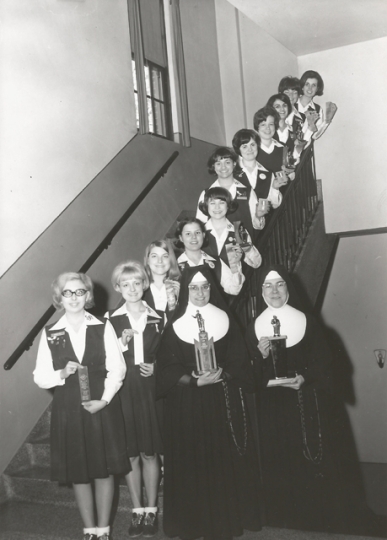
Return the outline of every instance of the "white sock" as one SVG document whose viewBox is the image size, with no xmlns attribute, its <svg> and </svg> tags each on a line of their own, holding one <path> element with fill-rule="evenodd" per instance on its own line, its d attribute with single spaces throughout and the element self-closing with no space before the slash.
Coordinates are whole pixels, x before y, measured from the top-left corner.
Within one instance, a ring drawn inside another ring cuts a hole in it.
<svg viewBox="0 0 387 540">
<path fill-rule="evenodd" d="M 145 507 L 145 509 L 144 507 L 145 513 L 152 513 L 156 514 L 158 510 L 158 507 Z"/>
<path fill-rule="evenodd" d="M 99 538 L 104 534 L 110 534 L 110 526 L 106 526 L 108 527 L 97 527 L 96 530 L 97 537 Z"/>
<path fill-rule="evenodd" d="M 145 513 L 145 508 L 133 508 L 132 511 L 132 513 L 143 514 Z"/>
<path fill-rule="evenodd" d="M 95 527 L 91 527 L 93 528 L 84 528 L 83 530 L 83 534 L 95 534 L 93 535 L 97 534 L 97 528 Z"/>
</svg>

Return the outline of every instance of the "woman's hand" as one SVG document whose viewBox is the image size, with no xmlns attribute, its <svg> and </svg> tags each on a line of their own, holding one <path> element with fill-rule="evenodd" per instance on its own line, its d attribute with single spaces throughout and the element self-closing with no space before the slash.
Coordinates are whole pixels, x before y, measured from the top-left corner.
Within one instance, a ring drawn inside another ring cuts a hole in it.
<svg viewBox="0 0 387 540">
<path fill-rule="evenodd" d="M 154 364 L 152 363 L 141 363 L 140 365 L 139 363 L 140 370 L 140 374 L 144 377 L 148 377 L 153 375 L 154 371 Z"/>
<path fill-rule="evenodd" d="M 288 180 L 288 179 L 284 171 L 281 171 L 277 172 L 274 180 L 273 181 L 273 187 L 276 189 L 278 189 L 283 186 L 287 184 Z"/>
<path fill-rule="evenodd" d="M 138 334 L 138 332 L 132 329 L 124 329 L 122 333 L 121 340 L 124 346 L 128 345 L 128 344 L 132 338 L 133 338 L 134 334 Z"/>
<path fill-rule="evenodd" d="M 320 116 L 316 111 L 306 111 L 305 114 L 308 124 L 309 129 L 313 132 L 317 131 L 316 123 Z"/>
<path fill-rule="evenodd" d="M 259 341 L 258 345 L 258 349 L 263 357 L 263 358 L 267 358 L 269 356 L 270 348 L 270 341 L 268 337 L 263 336 Z"/>
<path fill-rule="evenodd" d="M 165 284 L 167 291 L 171 288 L 173 291 L 176 297 L 177 298 L 178 298 L 180 290 L 180 284 L 179 282 L 174 280 L 167 279 L 165 280 Z"/>
<path fill-rule="evenodd" d="M 60 375 L 61 379 L 66 379 L 71 375 L 75 373 L 78 369 L 79 365 L 78 363 L 73 361 L 69 361 L 63 369 L 61 370 Z"/>
<path fill-rule="evenodd" d="M 238 265 L 238 264 L 241 260 L 243 255 L 243 251 L 239 245 L 235 245 L 231 248 L 233 249 L 227 253 L 230 266 L 233 271 L 232 267 Z M 237 267 L 236 269 L 234 268 L 235 271 L 238 271 Z"/>
<path fill-rule="evenodd" d="M 105 400 L 92 400 L 88 401 L 82 402 L 82 405 L 89 413 L 94 414 L 99 411 L 106 407 L 107 403 Z"/>
<path fill-rule="evenodd" d="M 222 368 L 220 368 L 215 372 L 206 372 L 198 376 L 193 371 L 192 376 L 193 376 L 198 379 L 197 380 L 197 386 L 203 386 L 213 384 L 215 384 L 222 381 L 221 377 L 222 373 Z"/>
<path fill-rule="evenodd" d="M 305 381 L 302 375 L 296 375 L 292 380 L 292 382 L 285 382 L 282 386 L 285 388 L 290 388 L 295 390 L 299 390 L 302 385 Z"/>
</svg>

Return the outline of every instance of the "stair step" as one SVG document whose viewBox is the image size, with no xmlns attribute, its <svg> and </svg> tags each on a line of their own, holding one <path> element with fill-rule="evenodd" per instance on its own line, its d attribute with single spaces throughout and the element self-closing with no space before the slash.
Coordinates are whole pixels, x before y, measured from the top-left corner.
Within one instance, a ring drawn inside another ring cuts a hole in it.
<svg viewBox="0 0 387 540">
<path fill-rule="evenodd" d="M 43 504 L 58 505 L 70 507 L 75 506 L 75 502 L 72 488 L 67 486 L 60 485 L 56 482 L 50 481 L 50 469 L 46 467 L 33 466 L 16 472 L 12 475 L 4 474 L 3 478 L 8 501 L 27 501 Z M 130 495 L 124 478 L 116 478 L 116 484 L 115 505 L 119 511 L 125 511 L 133 507 Z M 159 488 L 158 501 L 158 505 L 161 512 L 163 505 L 163 483 L 162 481 Z"/>
</svg>

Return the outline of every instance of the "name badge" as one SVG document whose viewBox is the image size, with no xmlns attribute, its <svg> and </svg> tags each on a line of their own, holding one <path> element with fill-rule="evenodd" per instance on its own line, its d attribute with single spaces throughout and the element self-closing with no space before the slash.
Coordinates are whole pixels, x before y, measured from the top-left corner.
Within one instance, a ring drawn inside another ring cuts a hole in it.
<svg viewBox="0 0 387 540">
<path fill-rule="evenodd" d="M 263 173 L 260 173 L 259 176 L 259 178 L 263 180 L 267 178 L 267 174 Z"/>
<path fill-rule="evenodd" d="M 247 200 L 247 187 L 238 187 L 236 193 L 236 199 L 239 200 Z"/>
</svg>

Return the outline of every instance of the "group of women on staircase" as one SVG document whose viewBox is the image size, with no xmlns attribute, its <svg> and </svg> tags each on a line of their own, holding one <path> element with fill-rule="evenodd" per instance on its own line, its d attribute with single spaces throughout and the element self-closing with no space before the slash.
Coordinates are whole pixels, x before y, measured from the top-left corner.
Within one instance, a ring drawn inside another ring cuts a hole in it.
<svg viewBox="0 0 387 540">
<path fill-rule="evenodd" d="M 42 332 L 33 380 L 42 388 L 54 388 L 51 428 L 51 479 L 72 485 L 83 522 L 84 540 L 109 540 L 115 476 L 125 476 L 133 505 L 128 536 L 154 537 L 158 529 L 158 490 L 163 467 L 164 495 L 163 528 L 167 536 L 190 540 L 203 537 L 207 540 L 230 539 L 246 530 L 259 531 L 263 525 L 325 531 L 347 532 L 354 529 L 354 505 L 349 503 L 347 486 L 341 481 L 340 460 L 332 433 L 332 383 L 330 371 L 331 356 L 317 322 L 303 309 L 286 271 L 280 267 L 261 267 L 261 256 L 255 244 L 270 210 L 279 206 L 294 164 L 306 145 L 320 136 L 333 117 L 335 106 L 324 112 L 312 99 L 323 92 L 322 78 L 310 70 L 299 80 L 288 76 L 281 81 L 279 90 L 254 117 L 255 130 L 241 129 L 234 135 L 231 148 L 218 147 L 209 158 L 208 170 L 217 180 L 200 195 L 196 217 L 182 220 L 176 227 L 175 246 L 181 252 L 177 259 L 170 239 L 154 241 L 145 249 L 144 264 L 130 259 L 116 266 L 112 274 L 112 287 L 123 296 L 118 306 L 100 319 L 86 310 L 93 306 L 93 285 L 88 275 L 65 271 L 52 284 L 54 306 L 65 314 Z M 230 299 L 241 292 L 246 265 L 259 270 L 263 304 L 245 336 L 230 307 Z M 273 328 L 285 336 L 286 377 L 277 378 L 273 361 Z M 256 395 L 258 426 L 251 427 L 247 394 Z M 359 502 L 355 515 L 359 521 L 366 512 Z M 287 145 L 285 164 L 283 144 Z"/>
</svg>

